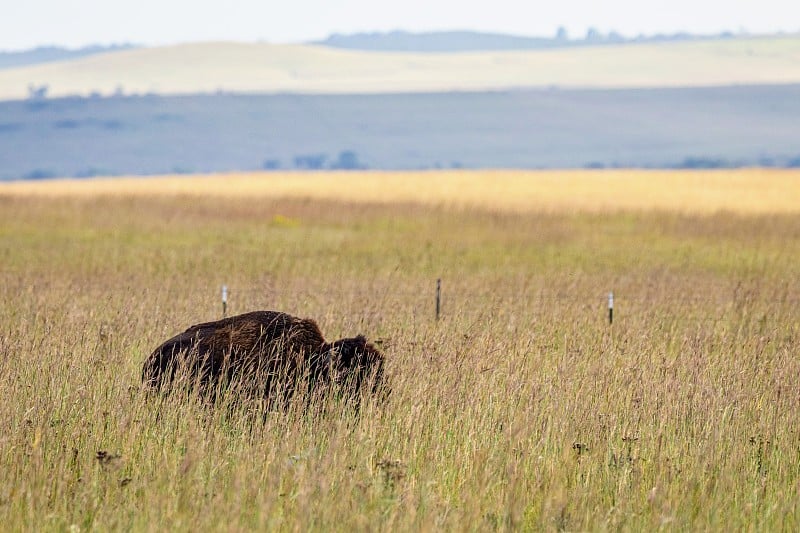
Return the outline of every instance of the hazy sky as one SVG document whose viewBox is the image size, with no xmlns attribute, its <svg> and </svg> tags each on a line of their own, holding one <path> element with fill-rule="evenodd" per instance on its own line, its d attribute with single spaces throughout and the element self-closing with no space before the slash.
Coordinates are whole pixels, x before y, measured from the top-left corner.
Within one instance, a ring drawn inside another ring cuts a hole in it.
<svg viewBox="0 0 800 533">
<path fill-rule="evenodd" d="M 538 36 L 553 35 L 557 27 L 563 25 L 573 37 L 582 36 L 591 25 L 604 32 L 614 30 L 629 36 L 645 33 L 688 31 L 698 33 L 746 30 L 753 33 L 800 30 L 800 0 L 550 0 L 543 2 L 516 0 L 301 0 L 124 0 L 3 0 L 0 19 L 0 49 L 9 50 L 51 44 L 75 47 L 93 43 L 106 44 L 126 42 L 151 45 L 203 40 L 298 42 L 323 38 L 334 32 L 344 33 L 400 29 L 412 31 L 468 29 Z"/>
</svg>

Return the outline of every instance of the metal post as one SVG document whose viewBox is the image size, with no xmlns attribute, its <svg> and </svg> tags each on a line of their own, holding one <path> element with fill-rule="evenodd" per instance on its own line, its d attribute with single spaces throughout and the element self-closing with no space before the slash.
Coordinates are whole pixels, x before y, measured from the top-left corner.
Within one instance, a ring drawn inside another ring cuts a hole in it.
<svg viewBox="0 0 800 533">
<path fill-rule="evenodd" d="M 436 320 L 438 321 L 440 316 L 441 288 L 441 279 L 437 279 L 436 288 Z"/>
<path fill-rule="evenodd" d="M 223 319 L 226 315 L 227 309 L 228 289 L 226 285 L 223 285 L 221 290 L 222 306 L 222 313 Z"/>
<path fill-rule="evenodd" d="M 609 325 L 613 324 L 613 313 L 614 299 L 613 292 L 609 292 L 608 297 L 608 315 Z"/>
</svg>

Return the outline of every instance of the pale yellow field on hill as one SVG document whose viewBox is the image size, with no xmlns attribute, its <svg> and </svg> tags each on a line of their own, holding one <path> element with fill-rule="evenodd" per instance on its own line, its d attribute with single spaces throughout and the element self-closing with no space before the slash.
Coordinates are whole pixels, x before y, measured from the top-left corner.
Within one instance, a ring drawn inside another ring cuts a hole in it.
<svg viewBox="0 0 800 533">
<path fill-rule="evenodd" d="M 800 213 L 800 170 L 741 169 L 713 171 L 575 170 L 565 171 L 481 171 L 294 173 L 234 173 L 213 175 L 103 178 L 84 180 L 71 179 L 40 181 L 23 181 L 0 184 L 0 195 L 67 196 L 122 195 L 193 195 L 235 198 L 298 198 L 380 204 L 409 203 L 458 208 L 478 208 L 520 213 L 530 211 L 566 212 L 601 212 L 623 210 L 647 211 L 652 210 L 697 214 L 727 211 L 746 214 Z"/>
<path fill-rule="evenodd" d="M 260 43 L 206 42 L 119 51 L 67 61 L 0 70 L 0 100 L 27 98 L 29 85 L 48 85 L 48 96 L 88 95 L 94 92 L 107 96 L 121 90 L 126 94 L 158 93 L 163 94 L 212 93 L 218 91 L 268 93 L 294 92 L 307 93 L 375 93 L 463 91 L 477 91 L 540 87 L 624 88 L 637 87 L 694 87 L 745 84 L 800 83 L 800 37 L 793 35 L 782 37 L 760 37 L 667 43 L 583 47 L 549 50 L 454 53 L 411 53 L 355 51 L 308 45 L 283 45 Z"/>
</svg>

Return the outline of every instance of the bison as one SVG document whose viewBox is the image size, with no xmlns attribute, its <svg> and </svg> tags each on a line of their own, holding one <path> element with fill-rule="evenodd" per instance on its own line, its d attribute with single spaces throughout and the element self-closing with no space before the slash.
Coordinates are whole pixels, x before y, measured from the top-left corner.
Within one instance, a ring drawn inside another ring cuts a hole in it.
<svg viewBox="0 0 800 533">
<path fill-rule="evenodd" d="M 144 386 L 153 389 L 170 390 L 179 385 L 186 389 L 196 388 L 203 397 L 214 399 L 224 390 L 263 398 L 273 403 L 286 400 L 296 392 L 314 393 L 329 390 L 332 386 L 351 395 L 367 390 L 373 393 L 383 390 L 383 356 L 363 335 L 327 343 L 315 321 L 296 317 L 278 311 L 257 311 L 193 326 L 160 345 L 145 361 L 142 372 Z"/>
</svg>

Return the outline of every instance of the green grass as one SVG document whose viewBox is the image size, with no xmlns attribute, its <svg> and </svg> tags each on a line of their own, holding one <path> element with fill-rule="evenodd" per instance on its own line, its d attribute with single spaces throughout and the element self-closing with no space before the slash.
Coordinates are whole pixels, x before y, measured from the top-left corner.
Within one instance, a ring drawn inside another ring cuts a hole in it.
<svg viewBox="0 0 800 533">
<path fill-rule="evenodd" d="M 800 218 L 796 216 L 681 215 L 666 213 L 568 214 L 508 214 L 403 206 L 375 206 L 299 200 L 230 200 L 206 198 L 28 199 L 0 197 L 0 421 L 0 519 L 5 530 L 407 530 L 411 529 L 502 530 L 797 530 L 800 525 L 797 492 L 800 485 L 799 304 Z M 141 362 L 158 343 L 191 324 L 220 316 L 219 287 L 229 285 L 231 313 L 274 308 L 316 319 L 327 338 L 362 333 L 383 341 L 393 393 L 385 406 L 366 404 L 358 417 L 332 402 L 313 414 L 294 411 L 256 416 L 148 397 L 138 388 Z M 435 278 L 443 278 L 443 317 L 433 320 Z M 616 294 L 615 324 L 609 328 L 604 305 L 608 290 Z"/>
</svg>

